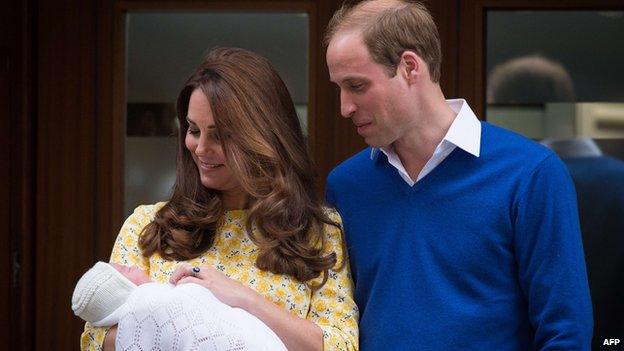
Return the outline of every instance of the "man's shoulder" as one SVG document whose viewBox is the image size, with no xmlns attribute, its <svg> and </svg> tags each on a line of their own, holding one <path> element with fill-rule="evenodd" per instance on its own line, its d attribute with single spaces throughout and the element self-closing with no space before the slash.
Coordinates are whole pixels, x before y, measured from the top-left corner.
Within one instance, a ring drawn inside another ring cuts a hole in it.
<svg viewBox="0 0 624 351">
<path fill-rule="evenodd" d="M 496 158 L 504 157 L 505 159 L 528 164 L 537 164 L 554 155 L 553 151 L 535 141 L 513 131 L 484 122 L 481 122 L 483 127 L 482 142 L 482 153 Z"/>
<path fill-rule="evenodd" d="M 486 163 L 492 165 L 490 169 L 502 174 L 506 174 L 521 183 L 528 184 L 539 179 L 549 178 L 562 186 L 572 182 L 566 166 L 554 151 L 542 145 L 515 132 L 499 127 L 484 123 L 485 146 L 482 155 L 486 154 Z"/>
<path fill-rule="evenodd" d="M 339 164 L 329 173 L 328 178 L 328 182 L 334 180 L 338 180 L 344 177 L 351 177 L 358 174 L 361 176 L 363 171 L 367 168 L 372 166 L 373 160 L 371 160 L 371 153 L 372 149 L 368 147 L 345 160 Z"/>
</svg>

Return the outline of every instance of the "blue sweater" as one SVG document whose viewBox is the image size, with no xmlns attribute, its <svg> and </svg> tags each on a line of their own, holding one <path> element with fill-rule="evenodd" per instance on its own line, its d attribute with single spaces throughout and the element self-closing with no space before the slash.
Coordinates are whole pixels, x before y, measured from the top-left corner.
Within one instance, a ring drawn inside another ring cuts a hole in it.
<svg viewBox="0 0 624 351">
<path fill-rule="evenodd" d="M 327 200 L 336 206 L 343 218 L 355 288 L 355 298 L 360 310 L 360 350 L 589 350 L 592 332 L 592 313 L 580 234 L 574 188 L 564 165 L 551 151 L 521 136 L 482 122 L 481 153 L 477 158 L 458 147 L 428 175 L 411 187 L 404 181 L 381 152 L 371 161 L 369 148 L 345 161 L 329 174 L 327 189 Z"/>
</svg>

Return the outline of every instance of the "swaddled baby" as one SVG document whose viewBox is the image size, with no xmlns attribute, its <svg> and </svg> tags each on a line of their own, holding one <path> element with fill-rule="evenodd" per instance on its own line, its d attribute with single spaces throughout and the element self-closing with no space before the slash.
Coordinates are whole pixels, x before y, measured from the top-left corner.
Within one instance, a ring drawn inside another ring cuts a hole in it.
<svg viewBox="0 0 624 351">
<path fill-rule="evenodd" d="M 154 283 L 139 268 L 98 262 L 79 279 L 72 298 L 72 309 L 76 315 L 98 327 L 118 325 L 116 340 L 116 350 L 216 350 L 222 351 L 245 350 L 287 350 L 274 332 L 255 316 L 240 308 L 233 308 L 221 302 L 205 287 L 193 283 L 177 285 Z"/>
</svg>

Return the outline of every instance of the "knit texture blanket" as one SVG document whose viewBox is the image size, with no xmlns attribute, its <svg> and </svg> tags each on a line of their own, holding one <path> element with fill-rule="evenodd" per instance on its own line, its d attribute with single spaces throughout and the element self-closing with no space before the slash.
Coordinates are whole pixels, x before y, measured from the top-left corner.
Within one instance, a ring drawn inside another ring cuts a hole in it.
<svg viewBox="0 0 624 351">
<path fill-rule="evenodd" d="M 130 296 L 125 304 L 114 313 L 118 319 L 118 328 L 116 342 L 116 350 L 209 350 L 222 351 L 255 350 L 286 350 L 285 346 L 273 331 L 257 318 L 241 308 L 233 308 L 221 302 L 207 288 L 194 284 L 183 284 L 176 286 L 168 284 L 149 283 L 138 286 Z"/>
</svg>

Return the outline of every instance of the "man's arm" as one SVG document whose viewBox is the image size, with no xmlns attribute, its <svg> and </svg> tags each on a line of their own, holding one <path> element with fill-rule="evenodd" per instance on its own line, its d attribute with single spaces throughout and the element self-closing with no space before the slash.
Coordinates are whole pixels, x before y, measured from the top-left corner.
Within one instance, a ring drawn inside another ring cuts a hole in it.
<svg viewBox="0 0 624 351">
<path fill-rule="evenodd" d="M 523 182 L 514 203 L 515 251 L 518 264 L 519 281 L 527 300 L 529 318 L 535 333 L 533 348 L 539 350 L 590 350 L 593 324 L 590 297 L 581 238 L 575 192 L 572 181 L 564 165 L 553 153 L 542 161 Z"/>
</svg>

